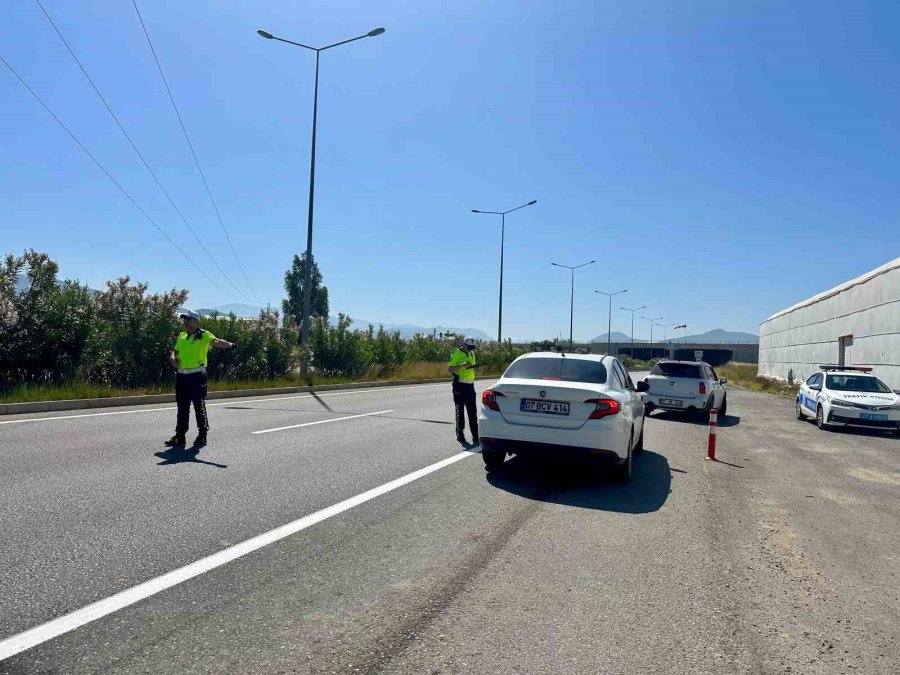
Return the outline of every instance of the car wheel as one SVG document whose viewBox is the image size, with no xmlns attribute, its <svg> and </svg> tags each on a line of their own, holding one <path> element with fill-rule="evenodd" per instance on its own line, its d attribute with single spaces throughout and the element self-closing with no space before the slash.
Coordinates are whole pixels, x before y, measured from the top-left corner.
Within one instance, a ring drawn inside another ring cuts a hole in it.
<svg viewBox="0 0 900 675">
<path fill-rule="evenodd" d="M 797 420 L 805 421 L 806 417 L 802 410 L 802 409 L 799 397 L 795 402 L 796 416 Z"/>
<path fill-rule="evenodd" d="M 816 419 L 816 424 L 820 430 L 828 430 L 828 427 L 825 421 L 823 408 L 820 404 L 817 408 Z"/>
<path fill-rule="evenodd" d="M 644 429 L 643 424 L 640 435 L 636 445 L 635 446 L 633 452 L 638 453 L 643 452 L 644 448 Z"/>
<path fill-rule="evenodd" d="M 718 410 L 718 415 L 725 416 L 727 413 L 727 394 L 723 394 L 722 402 L 721 406 Z"/>
<path fill-rule="evenodd" d="M 614 466 L 614 477 L 618 483 L 628 483 L 630 480 L 632 472 L 632 451 L 629 449 L 626 460 L 621 464 Z M 629 448 L 630 448 L 633 435 L 629 440 Z"/>
<path fill-rule="evenodd" d="M 499 450 L 490 450 L 482 449 L 482 455 L 486 470 L 491 471 L 499 469 L 504 464 L 507 452 Z"/>
</svg>

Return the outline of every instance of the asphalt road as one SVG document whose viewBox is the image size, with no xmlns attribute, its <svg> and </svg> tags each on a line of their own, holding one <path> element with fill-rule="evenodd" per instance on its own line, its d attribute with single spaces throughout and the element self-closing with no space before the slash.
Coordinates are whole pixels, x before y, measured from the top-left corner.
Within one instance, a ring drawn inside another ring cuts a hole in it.
<svg viewBox="0 0 900 675">
<path fill-rule="evenodd" d="M 705 462 L 706 425 L 660 412 L 647 421 L 646 451 L 636 459 L 634 480 L 623 487 L 590 470 L 509 460 L 501 472 L 487 474 L 477 453 L 461 456 L 453 431 L 449 384 L 214 402 L 209 446 L 197 453 L 164 449 L 175 421 L 170 406 L 0 418 L 0 654 L 5 639 L 171 572 L 445 459 L 447 465 L 272 543 L 1 661 L 0 673 L 641 673 L 900 673 L 900 438 L 855 432 L 827 433 L 793 419 L 791 401 L 730 388 L 729 413 L 720 423 L 718 463 Z"/>
</svg>

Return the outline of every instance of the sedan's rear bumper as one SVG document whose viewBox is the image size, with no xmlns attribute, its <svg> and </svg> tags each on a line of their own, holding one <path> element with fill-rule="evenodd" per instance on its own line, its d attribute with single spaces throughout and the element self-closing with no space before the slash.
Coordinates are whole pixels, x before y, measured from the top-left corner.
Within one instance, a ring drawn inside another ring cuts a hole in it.
<svg viewBox="0 0 900 675">
<path fill-rule="evenodd" d="M 626 460 L 611 450 L 554 444 L 493 438 L 480 436 L 480 444 L 483 450 L 492 451 L 503 451 L 511 454 L 561 459 L 588 459 L 597 460 L 613 464 L 621 464 Z"/>
<path fill-rule="evenodd" d="M 563 457 L 589 454 L 595 456 L 610 454 L 621 460 L 627 457 L 628 433 L 618 415 L 596 420 L 589 420 L 578 429 L 565 429 L 547 426 L 512 424 L 503 419 L 500 413 L 483 409 L 479 419 L 479 429 L 482 446 L 488 449 L 502 449 L 513 454 L 543 454 Z"/>
</svg>

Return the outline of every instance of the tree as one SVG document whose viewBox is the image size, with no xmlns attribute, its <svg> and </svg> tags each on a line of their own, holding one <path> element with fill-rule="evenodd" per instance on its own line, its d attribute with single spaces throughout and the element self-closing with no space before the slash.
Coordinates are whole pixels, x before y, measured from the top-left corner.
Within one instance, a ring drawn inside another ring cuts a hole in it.
<svg viewBox="0 0 900 675">
<path fill-rule="evenodd" d="M 302 326 L 305 274 L 306 276 L 306 256 L 305 252 L 300 256 L 294 255 L 291 268 L 285 273 L 284 284 L 288 298 L 282 301 L 283 315 L 292 317 L 298 326 Z M 311 317 L 327 319 L 329 311 L 328 288 L 322 285 L 323 278 L 313 255 L 311 285 L 312 289 L 310 313 Z"/>
<path fill-rule="evenodd" d="M 172 373 L 169 357 L 175 338 L 181 329 L 175 312 L 187 301 L 188 291 L 175 289 L 162 293 L 148 293 L 148 284 L 142 282 L 132 283 L 127 275 L 106 283 L 108 288 L 95 296 L 97 316 L 103 328 L 102 344 L 94 375 L 102 381 L 118 386 L 133 387 L 171 381 Z"/>
<path fill-rule="evenodd" d="M 28 250 L 20 257 L 7 255 L 0 269 L 0 386 L 14 383 L 57 382 L 73 377 L 96 345 L 97 332 L 90 292 L 87 287 L 68 280 L 61 285 L 57 281 L 58 265 L 44 253 Z"/>
</svg>

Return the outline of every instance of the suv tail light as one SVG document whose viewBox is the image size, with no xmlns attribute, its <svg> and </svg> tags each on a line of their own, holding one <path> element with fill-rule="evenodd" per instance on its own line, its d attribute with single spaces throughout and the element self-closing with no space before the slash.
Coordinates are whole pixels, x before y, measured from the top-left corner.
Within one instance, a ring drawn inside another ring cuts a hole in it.
<svg viewBox="0 0 900 675">
<path fill-rule="evenodd" d="M 620 410 L 620 406 L 619 402 L 613 399 L 608 399 L 603 398 L 599 399 L 591 399 L 584 402 L 589 403 L 594 403 L 596 407 L 589 417 L 589 419 L 600 419 L 604 417 L 617 414 Z"/>
<path fill-rule="evenodd" d="M 705 382 L 701 381 L 699 383 L 699 394 L 704 396 L 707 392 L 707 390 Z"/>
<path fill-rule="evenodd" d="M 491 410 L 499 412 L 499 406 L 495 397 L 504 396 L 504 394 L 489 389 L 484 391 L 482 395 L 482 404 Z"/>
</svg>

